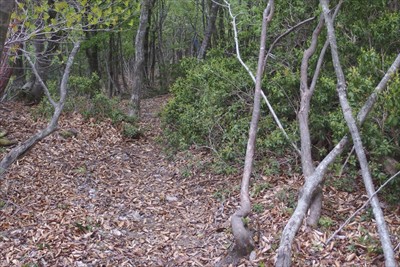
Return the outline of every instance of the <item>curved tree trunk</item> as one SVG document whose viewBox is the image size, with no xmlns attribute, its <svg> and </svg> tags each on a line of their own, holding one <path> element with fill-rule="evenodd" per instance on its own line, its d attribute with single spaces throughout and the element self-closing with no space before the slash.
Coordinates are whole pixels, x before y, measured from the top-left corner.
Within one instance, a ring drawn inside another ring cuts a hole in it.
<svg viewBox="0 0 400 267">
<path fill-rule="evenodd" d="M 247 256 L 253 250 L 254 246 L 251 234 L 244 222 L 251 211 L 251 204 L 249 194 L 249 184 L 253 166 L 253 161 L 255 150 L 257 130 L 260 113 L 262 77 L 264 72 L 264 59 L 266 52 L 265 48 L 266 44 L 267 27 L 272 18 L 274 10 L 274 1 L 270 0 L 263 13 L 262 31 L 260 41 L 260 47 L 256 80 L 252 117 L 250 125 L 249 135 L 246 152 L 245 161 L 241 186 L 240 199 L 240 208 L 232 215 L 231 219 L 232 231 L 234 236 L 235 242 L 234 246 L 229 256 L 224 264 L 234 263 L 241 257 Z"/>
<path fill-rule="evenodd" d="M 314 167 L 311 148 L 311 137 L 309 127 L 309 120 L 310 102 L 315 88 L 309 87 L 308 82 L 308 66 L 309 60 L 316 50 L 317 46 L 318 37 L 322 30 L 324 24 L 322 16 L 316 28 L 313 33 L 310 47 L 304 52 L 301 67 L 300 76 L 300 93 L 301 97 L 300 106 L 300 110 L 298 114 L 301 145 L 301 157 L 302 171 L 306 180 L 314 171 Z M 313 199 L 321 198 L 311 202 L 319 204 L 319 205 L 310 206 L 312 211 L 317 211 L 314 215 L 310 217 L 308 223 L 310 226 L 314 226 L 318 223 L 319 215 L 321 209 L 322 197 L 322 190 L 319 188 Z"/>
</svg>

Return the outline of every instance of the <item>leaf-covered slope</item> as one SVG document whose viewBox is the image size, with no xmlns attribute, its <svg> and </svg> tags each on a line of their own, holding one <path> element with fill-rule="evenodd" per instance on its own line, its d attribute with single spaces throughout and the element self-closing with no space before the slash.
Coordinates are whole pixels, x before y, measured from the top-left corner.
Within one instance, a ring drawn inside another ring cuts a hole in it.
<svg viewBox="0 0 400 267">
<path fill-rule="evenodd" d="M 167 100 L 164 96 L 143 101 L 143 125 L 144 137 L 131 141 L 123 138 L 119 130 L 109 122 L 86 121 L 76 113 L 62 118 L 59 130 L 38 144 L 11 168 L 4 179 L 0 181 L 0 266 L 106 266 L 214 266 L 226 252 L 232 241 L 228 219 L 238 202 L 239 176 L 220 176 L 211 174 L 208 166 L 212 159 L 207 152 L 194 149 L 167 159 L 156 139 L 163 138 L 159 127 L 158 108 Z M 324 248 L 323 243 L 332 231 L 365 200 L 362 187 L 357 187 L 354 193 L 339 192 L 335 187 L 327 186 L 325 192 L 324 221 L 320 229 L 312 230 L 302 229 L 296 241 L 294 252 L 294 263 L 299 266 L 343 266 L 382 265 L 382 258 L 376 250 L 379 245 L 374 224 L 367 212 L 359 215 L 340 235 L 333 243 Z M 276 159 L 280 174 L 256 178 L 251 188 L 252 196 L 255 206 L 249 224 L 253 230 L 257 247 L 251 261 L 243 260 L 243 266 L 269 266 L 273 264 L 280 233 L 297 199 L 297 190 L 302 182 L 302 177 L 293 175 L 284 160 Z M 21 141 L 45 124 L 31 119 L 28 108 L 15 103 L 1 106 L 0 127 L 7 131 L 13 140 Z M 395 244 L 399 243 L 400 230 L 399 209 L 385 209 Z M 61 131 L 71 129 L 78 135 L 63 136 Z"/>
</svg>

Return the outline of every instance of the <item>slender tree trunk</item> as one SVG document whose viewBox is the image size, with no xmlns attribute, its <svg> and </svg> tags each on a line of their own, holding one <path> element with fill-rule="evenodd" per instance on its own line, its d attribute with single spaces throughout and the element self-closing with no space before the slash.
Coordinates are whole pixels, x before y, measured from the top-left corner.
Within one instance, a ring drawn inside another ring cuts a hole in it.
<svg viewBox="0 0 400 267">
<path fill-rule="evenodd" d="M 291 266 L 291 250 L 293 241 L 296 234 L 302 223 L 311 201 L 313 195 L 316 189 L 324 180 L 324 175 L 328 168 L 334 161 L 344 150 L 349 140 L 348 136 L 344 136 L 328 155 L 319 163 L 314 172 L 305 182 L 302 193 L 295 210 L 285 227 L 282 233 L 281 238 L 280 245 L 277 252 L 277 260 L 274 266 L 284 267 Z M 359 112 L 357 118 L 359 125 L 362 125 L 369 113 L 372 109 L 378 98 L 378 94 L 382 92 L 386 88 L 387 84 L 394 76 L 394 75 L 398 70 L 400 66 L 400 53 L 397 57 L 382 79 Z"/>
<path fill-rule="evenodd" d="M 13 11 L 15 5 L 15 1 L 9 0 L 0 0 L 0 58 L 2 58 L 1 54 L 2 55 L 5 43 L 7 36 L 8 29 L 12 11 Z"/>
<path fill-rule="evenodd" d="M 369 197 L 372 197 L 371 204 L 375 218 L 385 258 L 385 265 L 389 267 L 393 267 L 397 266 L 395 258 L 392 243 L 391 245 L 390 235 L 384 219 L 384 215 L 379 202 L 378 197 L 374 194 L 375 190 L 369 168 L 361 137 L 360 132 L 355 119 L 352 114 L 352 110 L 347 98 L 347 89 L 345 77 L 341 65 L 337 48 L 337 44 L 333 22 L 330 13 L 327 0 L 320 0 L 324 15 L 331 49 L 332 59 L 337 78 L 337 90 L 344 117 L 351 134 L 358 159 L 360 165 L 365 187 Z"/>
<path fill-rule="evenodd" d="M 128 87 L 128 84 L 127 79 L 125 75 L 124 66 L 124 59 L 123 52 L 122 37 L 121 32 L 118 32 L 117 46 L 118 50 L 118 60 L 117 64 L 118 78 L 119 86 L 120 90 L 120 94 L 125 94 Z"/>
<path fill-rule="evenodd" d="M 3 94 L 4 90 L 7 85 L 10 78 L 12 74 L 12 70 L 8 63 L 9 58 L 7 52 L 8 49 L 5 48 L 5 42 L 7 38 L 7 34 L 9 26 L 12 11 L 16 2 L 8 0 L 0 0 L 0 96 Z"/>
<path fill-rule="evenodd" d="M 16 90 L 20 90 L 26 82 L 26 78 L 25 67 L 23 58 L 23 54 L 20 49 L 18 49 L 15 61 L 15 63 L 13 66 L 13 74 L 15 78 L 10 86 L 10 91 L 12 92 Z"/>
<path fill-rule="evenodd" d="M 13 68 L 10 66 L 9 61 L 9 53 L 7 48 L 6 46 L 3 50 L 3 53 L 1 54 L 0 61 L 0 97 L 3 96 L 4 91 L 6 88 L 11 77 L 13 72 Z"/>
<path fill-rule="evenodd" d="M 144 79 L 145 57 L 146 54 L 145 49 L 145 41 L 147 34 L 149 26 L 149 17 L 150 11 L 154 4 L 154 0 L 142 0 L 141 11 L 139 25 L 136 36 L 135 41 L 135 61 L 133 83 L 133 88 L 130 103 L 130 108 L 129 115 L 132 116 L 140 117 L 140 100 L 144 83 Z"/>
<path fill-rule="evenodd" d="M 85 49 L 85 51 L 88 61 L 90 74 L 96 73 L 99 75 L 100 75 L 98 58 L 99 58 L 98 53 L 98 46 L 96 42 L 89 47 Z M 98 32 L 92 31 L 86 31 L 85 33 L 88 40 L 95 37 L 97 33 Z"/>
<path fill-rule="evenodd" d="M 211 37 L 215 29 L 215 25 L 217 17 L 219 6 L 219 2 L 215 1 L 212 1 L 211 9 L 209 19 L 208 17 L 208 22 L 207 26 L 202 43 L 199 50 L 198 57 L 199 60 L 204 59 L 206 54 L 207 49 L 210 45 Z"/>
<path fill-rule="evenodd" d="M 118 76 L 119 72 L 118 67 L 119 62 L 118 61 L 119 54 L 118 49 L 119 46 L 117 44 L 115 33 L 111 33 L 109 37 L 108 61 L 106 64 L 108 75 L 108 91 L 109 97 L 113 97 L 119 94 L 120 93 L 120 89 Z"/>
<path fill-rule="evenodd" d="M 253 250 L 254 246 L 251 234 L 244 222 L 251 211 L 251 204 L 249 194 L 249 187 L 250 177 L 252 172 L 255 149 L 258 124 L 260 113 L 261 90 L 262 82 L 262 78 L 264 71 L 264 63 L 267 29 L 268 25 L 272 18 L 274 10 L 274 1 L 270 0 L 263 13 L 262 29 L 260 41 L 260 47 L 256 80 L 252 117 L 250 125 L 249 135 L 246 152 L 245 161 L 241 186 L 240 199 L 240 208 L 232 215 L 231 219 L 232 231 L 234 236 L 235 242 L 234 246 L 229 256 L 225 260 L 225 264 L 235 263 L 241 257 L 247 256 Z"/>
<path fill-rule="evenodd" d="M 322 30 L 323 26 L 323 18 L 322 16 L 316 28 L 313 33 L 310 47 L 304 52 L 301 66 L 300 79 L 300 93 L 301 97 L 300 106 L 300 110 L 298 114 L 301 142 L 301 161 L 303 174 L 306 180 L 314 171 L 314 167 L 311 148 L 311 136 L 309 128 L 309 120 L 310 102 L 315 88 L 310 88 L 308 84 L 308 66 L 309 60 L 316 50 L 317 46 L 318 37 Z M 321 205 L 321 201 L 312 201 L 320 205 L 311 206 L 310 211 L 317 211 L 317 213 L 311 213 L 314 215 L 309 217 L 308 224 L 312 226 L 316 225 L 320 216 Z M 322 191 L 320 187 L 315 194 L 315 198 L 322 198 Z"/>
<path fill-rule="evenodd" d="M 80 42 L 78 41 L 74 43 L 74 46 L 69 56 L 59 88 L 60 95 L 60 99 L 58 102 L 54 102 L 50 97 L 49 99 L 51 103 L 55 109 L 51 120 L 45 128 L 31 137 L 14 148 L 7 154 L 5 156 L 0 163 L 0 180 L 2 179 L 5 172 L 12 163 L 22 155 L 31 147 L 39 141 L 46 137 L 50 134 L 57 129 L 58 123 L 59 118 L 62 112 L 65 102 L 67 94 L 67 84 L 74 59 L 78 51 L 80 46 Z M 31 62 L 34 73 L 41 86 L 45 87 L 46 85 L 39 75 L 39 72 L 36 70 L 33 62 Z M 49 94 L 47 87 L 46 88 L 47 93 L 45 94 Z"/>
</svg>

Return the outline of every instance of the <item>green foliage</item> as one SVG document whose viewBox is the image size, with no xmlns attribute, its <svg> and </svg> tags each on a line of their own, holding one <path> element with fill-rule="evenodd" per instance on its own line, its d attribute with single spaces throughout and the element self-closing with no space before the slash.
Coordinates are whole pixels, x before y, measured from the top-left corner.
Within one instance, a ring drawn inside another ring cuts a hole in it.
<svg viewBox="0 0 400 267">
<path fill-rule="evenodd" d="M 326 216 L 321 216 L 318 223 L 321 227 L 327 229 L 333 226 L 334 226 L 335 223 L 330 217 Z"/>
<path fill-rule="evenodd" d="M 243 159 L 248 134 L 254 86 L 247 73 L 232 55 L 232 40 L 229 46 L 219 42 L 219 49 L 210 50 L 206 62 L 187 59 L 181 62 L 180 69 L 183 73 L 171 88 L 173 98 L 162 113 L 162 119 L 166 142 L 174 149 L 184 149 L 192 145 L 209 147 L 224 162 L 230 163 Z M 398 52 L 398 35 L 400 16 L 396 9 L 385 1 L 368 2 L 357 0 L 351 6 L 344 3 L 336 22 L 336 28 L 342 64 L 345 71 L 348 98 L 355 116 L 379 82 Z M 299 132 L 297 118 L 300 95 L 299 72 L 303 51 L 308 47 L 312 31 L 317 23 L 317 19 L 288 34 L 273 50 L 273 58 L 268 59 L 263 88 L 290 137 L 299 144 Z M 361 131 L 373 175 L 379 183 L 386 178 L 380 160 L 387 155 L 400 161 L 400 119 L 400 79 L 398 74 L 379 98 L 378 107 L 371 112 Z M 347 126 L 343 117 L 336 90 L 337 81 L 329 53 L 327 53 L 311 104 L 310 119 L 310 126 L 314 159 L 319 161 L 348 133 Z M 261 1 L 245 2 L 233 2 L 231 6 L 237 19 L 242 58 L 254 72 L 256 67 L 262 11 L 266 4 Z M 272 21 L 269 27 L 268 44 L 281 33 L 288 30 L 281 25 L 293 25 L 307 18 L 312 14 L 318 17 L 321 11 L 314 0 L 306 3 L 292 0 L 289 4 L 278 5 Z M 284 155 L 290 148 L 282 133 L 275 124 L 263 102 L 258 133 L 256 159 L 259 160 L 272 152 L 276 155 Z M 310 82 L 326 34 L 324 30 L 319 40 L 317 52 L 310 60 L 309 68 Z M 347 178 L 332 180 L 336 187 L 348 190 L 354 190 L 354 182 Z M 270 175 L 282 171 L 269 161 L 268 168 L 264 168 L 265 174 Z M 357 176 L 357 163 L 355 158 L 345 171 Z M 186 7 L 192 14 L 196 14 L 196 6 Z M 400 190 L 400 182 L 390 186 Z M 343 157 L 338 165 L 344 162 Z"/>
<path fill-rule="evenodd" d="M 239 98 L 247 98 L 251 90 L 251 83 L 241 71 L 237 72 L 238 64 L 235 59 L 229 59 L 215 58 L 206 63 L 199 63 L 194 60 L 186 60 L 182 62 L 182 67 L 186 72 L 184 77 L 177 80 L 171 90 L 174 96 L 162 113 L 162 121 L 167 140 L 171 147 L 185 148 L 192 144 L 203 146 L 213 147 L 219 151 L 221 157 L 226 160 L 232 160 L 238 155 L 238 151 L 243 150 L 246 141 L 248 124 L 248 106 Z"/>
<path fill-rule="evenodd" d="M 204 62 L 189 59 L 182 61 L 181 68 L 185 71 L 183 77 L 178 79 L 171 88 L 173 98 L 167 105 L 162 113 L 162 122 L 166 141 L 172 149 L 185 149 L 191 145 L 204 146 L 211 148 L 222 161 L 234 162 L 243 158 L 248 136 L 248 130 L 251 117 L 251 108 L 254 84 L 235 58 L 226 58 L 216 57 Z M 261 137 L 258 144 L 262 149 L 276 149 L 282 152 L 286 150 L 286 140 L 273 124 L 271 118 L 263 106 L 265 116 L 261 117 L 259 134 Z M 279 99 L 281 93 L 279 84 L 270 85 L 272 98 Z M 282 106 L 282 112 L 288 112 L 287 106 Z M 286 80 L 282 83 L 296 83 Z M 293 128 L 296 124 L 288 124 Z"/>
<path fill-rule="evenodd" d="M 257 197 L 263 192 L 268 189 L 272 188 L 272 185 L 268 183 L 264 182 L 265 183 L 257 184 L 255 185 L 252 192 L 251 191 L 251 196 L 253 197 Z"/>
<path fill-rule="evenodd" d="M 264 207 L 263 205 L 259 203 L 255 203 L 252 208 L 255 213 L 262 213 L 264 211 Z"/>
<path fill-rule="evenodd" d="M 31 114 L 33 118 L 37 120 L 40 118 L 45 118 L 50 119 L 54 112 L 54 108 L 50 103 L 47 98 L 46 98 L 42 100 L 38 105 L 31 109 Z"/>
<path fill-rule="evenodd" d="M 81 96 L 93 97 L 94 96 L 99 92 L 100 92 L 100 83 L 99 85 L 100 80 L 99 76 L 95 73 L 93 73 L 91 77 L 75 76 L 70 76 L 68 83 L 69 87 L 69 91 L 72 95 Z"/>
<path fill-rule="evenodd" d="M 138 124 L 124 123 L 123 126 L 123 132 L 122 132 L 125 137 L 132 139 L 137 139 L 142 135 L 142 131 L 141 130 L 137 125 Z"/>
<path fill-rule="evenodd" d="M 218 200 L 222 202 L 231 195 L 231 191 L 227 189 L 220 189 L 222 190 L 218 190 L 213 193 L 213 197 Z"/>
<path fill-rule="evenodd" d="M 287 188 L 279 190 L 276 194 L 276 196 L 278 200 L 286 205 L 286 207 L 291 208 L 291 209 L 295 208 L 297 201 L 297 193 L 295 190 L 288 188 Z"/>
</svg>

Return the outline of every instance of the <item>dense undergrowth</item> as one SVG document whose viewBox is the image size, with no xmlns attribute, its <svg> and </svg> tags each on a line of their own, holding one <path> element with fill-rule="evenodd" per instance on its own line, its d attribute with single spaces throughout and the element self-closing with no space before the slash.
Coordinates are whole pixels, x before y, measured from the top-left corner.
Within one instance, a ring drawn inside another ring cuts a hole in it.
<svg viewBox="0 0 400 267">
<path fill-rule="evenodd" d="M 203 62 L 191 58 L 182 62 L 183 76 L 175 82 L 171 89 L 173 97 L 162 113 L 164 132 L 169 148 L 175 150 L 183 150 L 193 145 L 208 148 L 215 153 L 217 159 L 227 165 L 239 166 L 243 161 L 252 106 L 253 83 L 235 57 L 228 57 L 220 55 Z M 378 184 L 383 183 L 392 173 L 387 171 L 387 160 L 391 159 L 392 168 L 397 169 L 400 158 L 398 126 L 400 80 L 397 76 L 380 97 L 376 107 L 362 129 L 363 140 L 369 159 L 372 174 Z M 310 119 L 314 159 L 321 160 L 348 131 L 336 95 L 336 79 L 328 66 L 319 79 L 317 89 L 313 98 Z M 298 66 L 288 67 L 275 63 L 268 67 L 273 69 L 272 75 L 267 75 L 263 83 L 263 87 L 290 137 L 299 145 L 299 138 L 297 116 L 299 97 L 299 81 Z M 361 51 L 352 64 L 347 65 L 348 96 L 355 114 L 359 110 L 375 87 L 394 57 L 380 54 L 373 49 Z M 258 134 L 256 162 L 257 171 L 267 175 L 270 170 L 271 158 L 286 157 L 297 170 L 296 155 L 273 121 L 263 102 Z M 359 176 L 357 160 L 354 153 L 347 153 L 338 159 L 331 169 L 331 176 L 336 178 L 327 181 L 338 187 L 350 191 L 355 189 L 353 185 Z M 395 181 L 387 189 L 386 199 L 391 202 L 399 202 L 400 183 Z"/>
<path fill-rule="evenodd" d="M 91 77 L 71 76 L 69 82 L 69 96 L 65 104 L 64 112 L 69 113 L 79 113 L 86 119 L 93 119 L 99 121 L 110 120 L 113 124 L 118 126 L 125 137 L 134 139 L 139 138 L 142 134 L 137 118 L 127 115 L 126 111 L 123 110 L 119 99 L 115 97 L 114 98 L 110 98 L 99 89 L 99 78 L 95 73 Z M 53 108 L 47 99 L 43 99 L 32 111 L 32 115 L 37 118 L 43 117 L 50 118 L 53 112 Z M 55 97 L 57 97 L 55 82 L 50 82 L 49 87 L 50 93 Z"/>
</svg>

